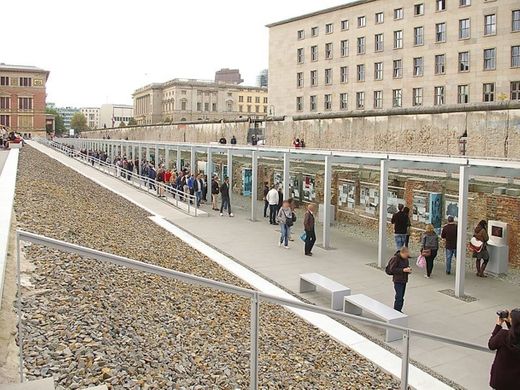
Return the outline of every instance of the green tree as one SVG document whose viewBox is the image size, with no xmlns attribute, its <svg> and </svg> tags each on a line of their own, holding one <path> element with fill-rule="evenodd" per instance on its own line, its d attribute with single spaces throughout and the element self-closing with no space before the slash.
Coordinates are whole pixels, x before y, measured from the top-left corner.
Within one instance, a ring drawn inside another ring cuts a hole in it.
<svg viewBox="0 0 520 390">
<path fill-rule="evenodd" d="M 71 120 L 71 128 L 75 130 L 77 133 L 83 131 L 88 130 L 87 121 L 85 115 L 80 112 L 76 112 L 73 116 Z"/>
<path fill-rule="evenodd" d="M 132 118 L 129 119 L 128 126 L 136 126 L 137 124 L 137 123 L 136 119 L 132 117 Z"/>
<path fill-rule="evenodd" d="M 63 134 L 66 130 L 64 124 L 62 116 L 58 113 L 58 111 L 52 108 L 47 107 L 46 109 L 46 113 L 54 116 L 55 120 L 55 134 L 59 136 Z"/>
</svg>

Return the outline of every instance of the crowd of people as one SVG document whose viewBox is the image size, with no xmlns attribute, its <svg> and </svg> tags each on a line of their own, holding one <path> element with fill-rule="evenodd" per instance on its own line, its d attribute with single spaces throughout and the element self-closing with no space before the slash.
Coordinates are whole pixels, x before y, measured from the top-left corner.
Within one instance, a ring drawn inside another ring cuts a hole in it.
<svg viewBox="0 0 520 390">
<path fill-rule="evenodd" d="M 303 136 L 302 138 L 298 138 L 294 137 L 292 143 L 293 147 L 297 149 L 303 148 L 307 147 L 306 146 Z"/>
</svg>

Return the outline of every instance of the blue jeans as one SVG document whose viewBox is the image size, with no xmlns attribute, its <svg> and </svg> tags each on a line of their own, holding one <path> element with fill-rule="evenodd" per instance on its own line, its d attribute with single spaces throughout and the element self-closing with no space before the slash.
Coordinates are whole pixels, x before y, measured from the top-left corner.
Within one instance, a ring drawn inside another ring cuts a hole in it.
<svg viewBox="0 0 520 390">
<path fill-rule="evenodd" d="M 280 242 L 281 243 L 282 243 L 286 246 L 288 246 L 288 243 L 290 231 L 290 227 L 285 224 L 280 224 L 281 233 Z"/>
<path fill-rule="evenodd" d="M 196 201 L 197 206 L 200 206 L 201 201 L 202 197 L 202 193 L 201 191 L 197 191 L 196 193 L 195 191 Z"/>
<path fill-rule="evenodd" d="M 404 298 L 406 287 L 406 283 L 394 283 L 395 295 L 394 310 L 401 312 L 404 304 Z"/>
<path fill-rule="evenodd" d="M 396 245 L 396 249 L 399 250 L 406 244 L 406 234 L 394 234 L 395 241 Z"/>
<path fill-rule="evenodd" d="M 451 265 L 453 256 L 456 256 L 456 249 L 446 249 L 446 272 L 451 273 Z"/>
</svg>

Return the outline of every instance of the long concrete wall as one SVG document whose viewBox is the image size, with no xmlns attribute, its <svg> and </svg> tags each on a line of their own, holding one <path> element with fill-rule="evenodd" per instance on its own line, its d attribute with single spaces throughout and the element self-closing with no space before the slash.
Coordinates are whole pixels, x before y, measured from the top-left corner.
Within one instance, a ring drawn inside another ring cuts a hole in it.
<svg viewBox="0 0 520 390">
<path fill-rule="evenodd" d="M 520 159 L 520 104 L 508 103 L 489 106 L 467 106 L 463 112 L 460 106 L 440 109 L 394 110 L 323 115 L 276 119 L 265 122 L 265 134 L 267 144 L 273 146 L 291 146 L 293 137 L 304 138 L 308 148 L 340 149 L 366 151 L 379 151 L 452 155 L 459 155 L 459 140 L 462 135 L 467 134 L 466 155 L 471 156 L 510 158 Z M 83 136 L 91 138 L 101 138 L 109 135 L 113 139 L 178 141 L 205 143 L 217 141 L 222 135 L 229 139 L 235 134 L 239 144 L 246 143 L 249 122 L 190 123 L 182 123 L 98 130 L 86 132 Z"/>
</svg>

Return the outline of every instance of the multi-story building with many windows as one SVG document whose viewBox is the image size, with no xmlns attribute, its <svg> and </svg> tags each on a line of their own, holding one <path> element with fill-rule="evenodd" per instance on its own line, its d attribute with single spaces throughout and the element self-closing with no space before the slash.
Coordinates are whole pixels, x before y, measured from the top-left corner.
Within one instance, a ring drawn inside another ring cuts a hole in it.
<svg viewBox="0 0 520 390">
<path fill-rule="evenodd" d="M 46 128 L 46 83 L 49 75 L 48 71 L 32 66 L 7 65 L 2 63 L 0 66 L 0 125 L 12 130 L 22 133 L 44 132 Z"/>
<path fill-rule="evenodd" d="M 406 107 L 436 106 L 520 100 L 520 2 L 515 0 L 361 0 L 271 24 L 270 23 L 269 76 L 269 101 L 279 115 L 290 115 L 358 110 L 373 110 Z"/>
<path fill-rule="evenodd" d="M 100 127 L 99 124 L 100 107 L 82 107 L 81 109 L 80 107 L 80 112 L 84 115 L 87 121 L 87 126 L 92 129 L 96 129 Z"/>
</svg>

